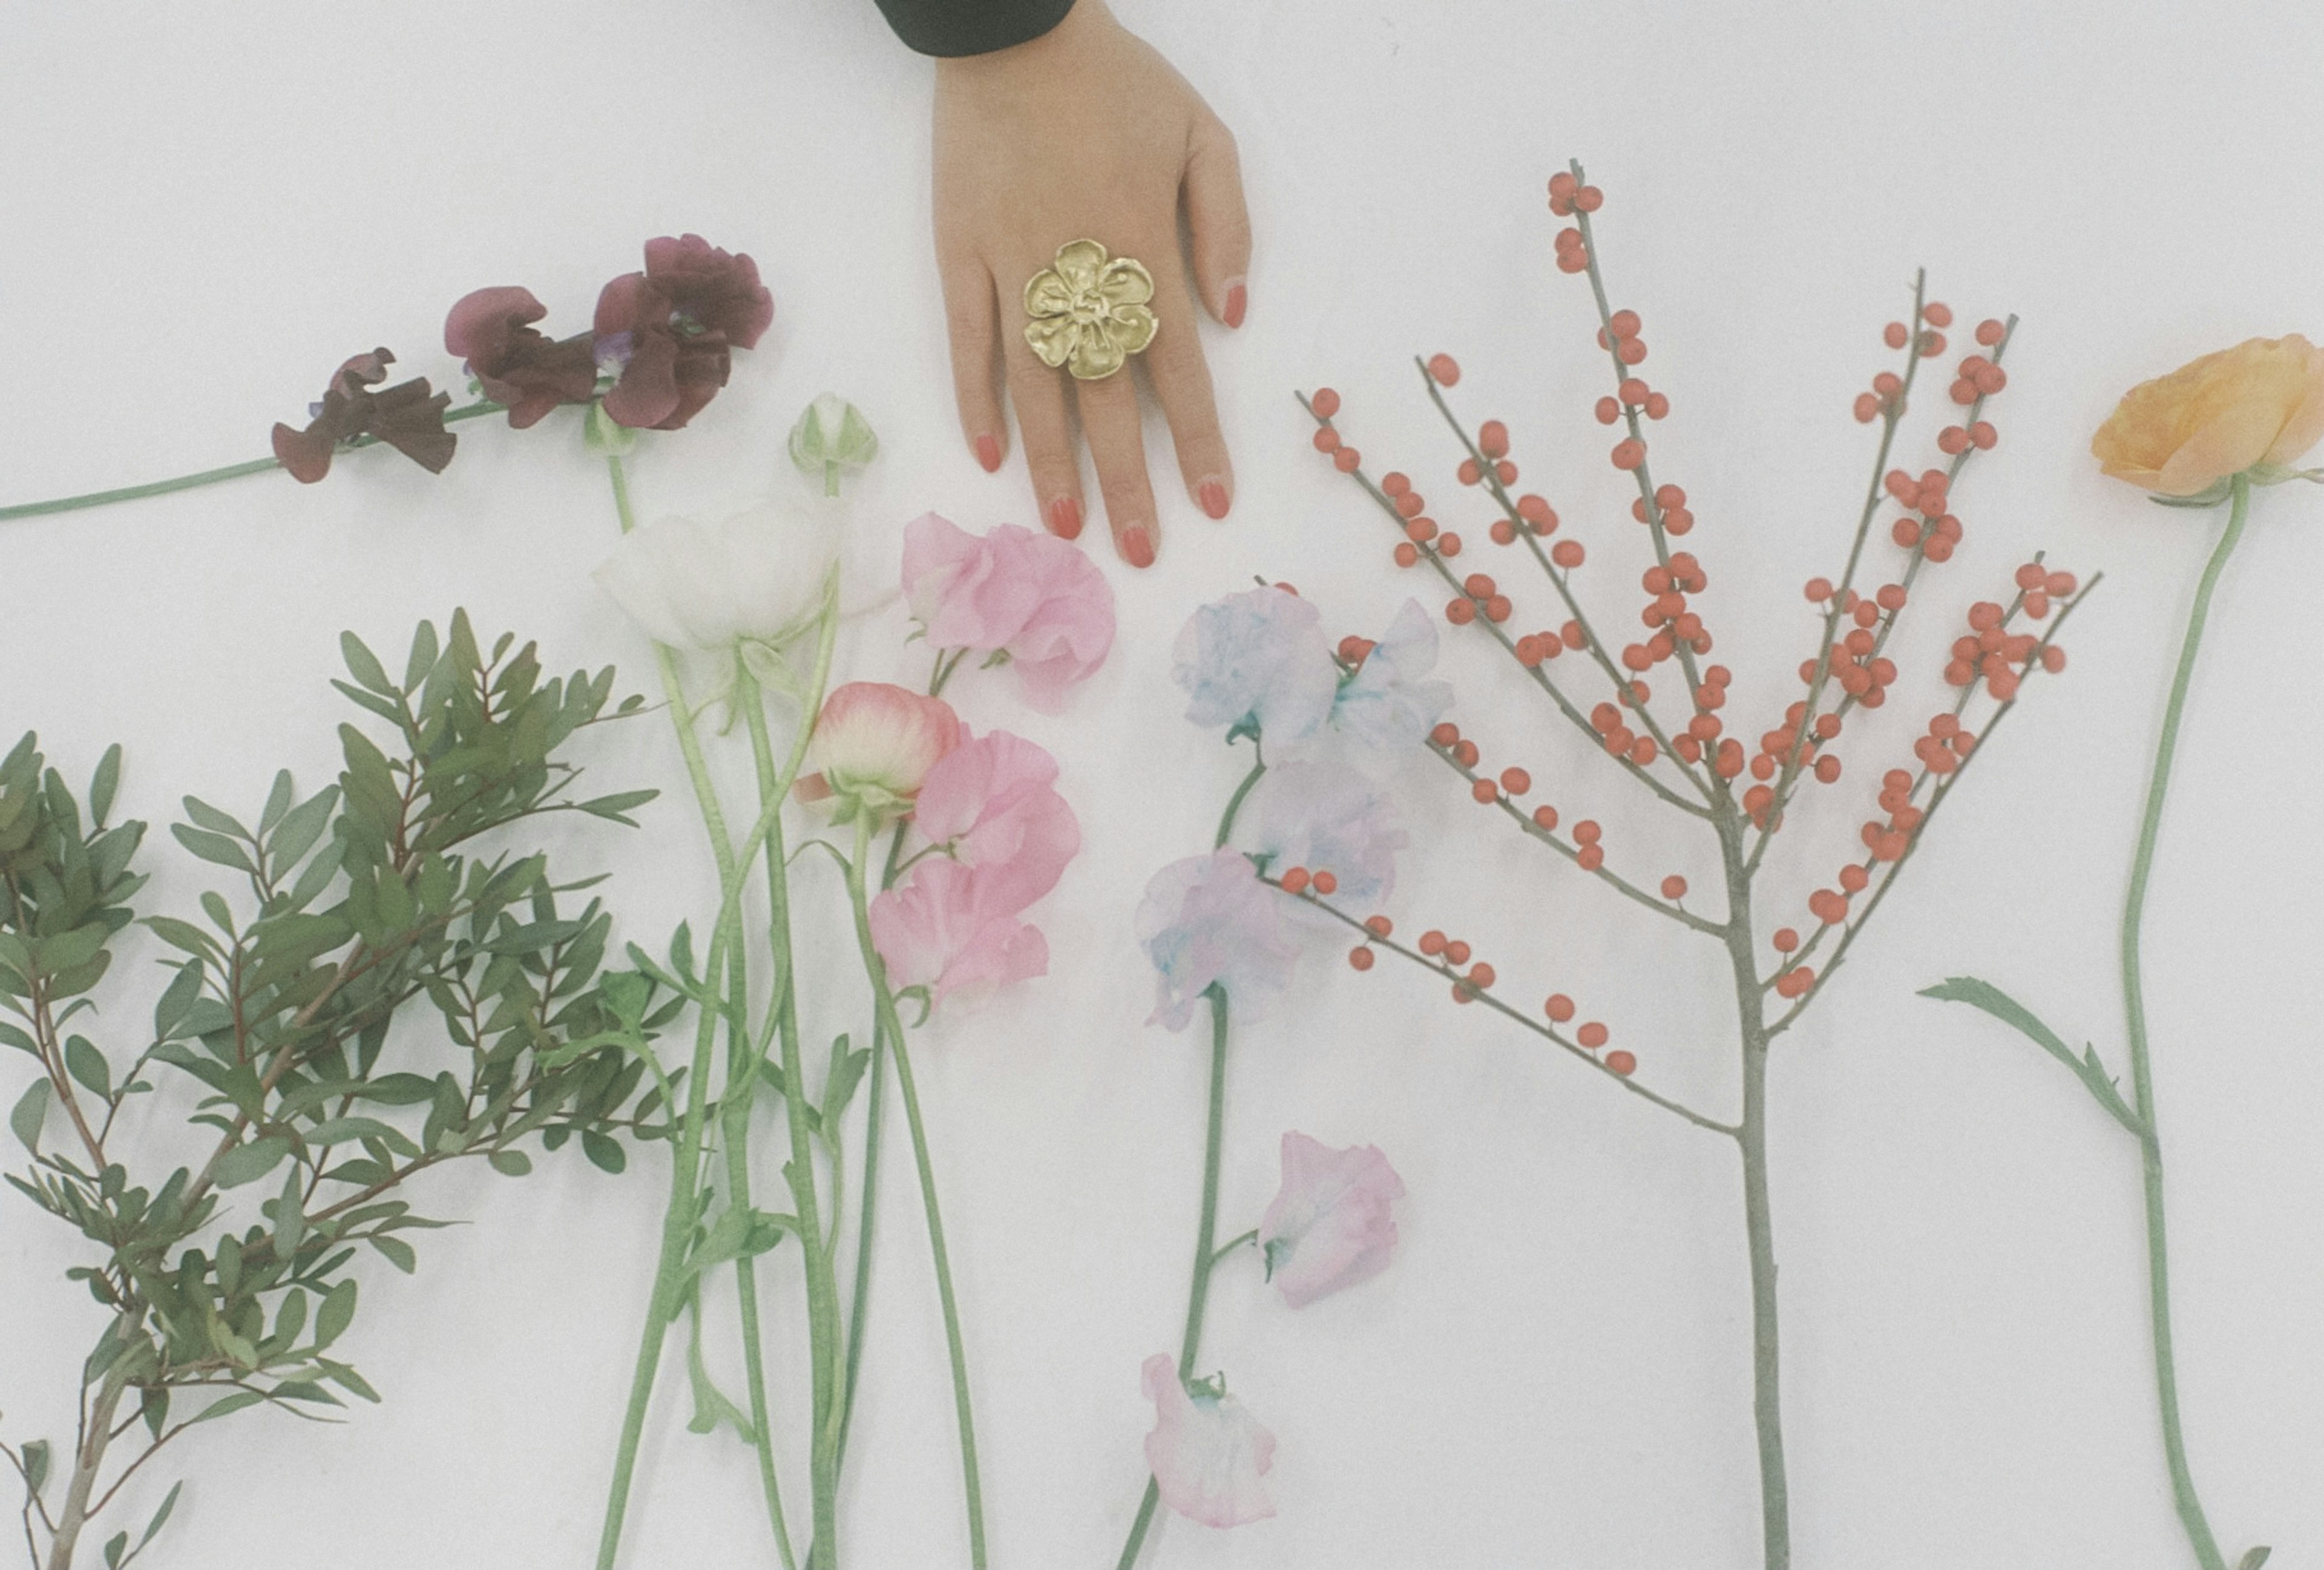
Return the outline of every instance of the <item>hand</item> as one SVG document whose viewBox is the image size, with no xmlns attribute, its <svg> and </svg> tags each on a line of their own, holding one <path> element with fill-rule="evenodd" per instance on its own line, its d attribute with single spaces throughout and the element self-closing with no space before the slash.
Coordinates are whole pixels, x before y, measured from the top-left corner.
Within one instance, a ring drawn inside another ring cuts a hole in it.
<svg viewBox="0 0 2324 1570">
<path fill-rule="evenodd" d="M 1007 444 L 996 370 L 1004 367 L 1042 519 L 1060 537 L 1077 537 L 1084 518 L 1073 419 L 1089 445 L 1118 553 L 1135 568 L 1151 565 L 1159 536 L 1131 374 L 1080 382 L 1040 361 L 1025 339 L 1024 285 L 1069 242 L 1084 237 L 1143 263 L 1153 275 L 1158 330 L 1141 359 L 1169 423 L 1186 493 L 1209 517 L 1224 517 L 1232 499 L 1232 476 L 1197 331 L 1194 297 L 1230 328 L 1243 321 L 1250 240 L 1233 137 L 1167 60 L 1121 26 L 1101 0 L 1078 0 L 1063 22 L 1047 34 L 1000 52 L 939 61 L 934 117 L 936 242 L 949 323 L 957 404 L 967 440 L 987 471 L 998 470 Z M 1192 237 L 1192 281 L 1178 235 L 1181 199 Z"/>
</svg>

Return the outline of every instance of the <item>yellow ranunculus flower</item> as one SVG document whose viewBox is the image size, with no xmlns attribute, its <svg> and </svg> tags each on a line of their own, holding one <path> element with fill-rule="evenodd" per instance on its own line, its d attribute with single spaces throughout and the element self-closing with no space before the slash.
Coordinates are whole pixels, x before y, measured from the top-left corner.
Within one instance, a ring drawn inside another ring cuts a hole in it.
<svg viewBox="0 0 2324 1570">
<path fill-rule="evenodd" d="M 2324 350 L 2296 334 L 2273 340 L 2256 338 L 2196 359 L 2180 369 L 2132 388 L 2094 438 L 2090 448 L 2107 474 L 2165 496 L 2194 496 L 2240 473 L 2260 468 L 2259 481 L 2291 477 L 2282 472 L 2324 436 Z"/>
</svg>

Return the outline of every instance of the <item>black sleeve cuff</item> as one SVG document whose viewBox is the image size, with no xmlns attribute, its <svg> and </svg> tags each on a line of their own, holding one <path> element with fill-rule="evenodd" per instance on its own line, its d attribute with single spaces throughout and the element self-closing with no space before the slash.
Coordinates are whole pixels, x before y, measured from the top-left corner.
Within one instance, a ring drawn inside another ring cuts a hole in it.
<svg viewBox="0 0 2324 1570">
<path fill-rule="evenodd" d="M 877 4 L 899 38 L 914 51 L 937 57 L 959 57 L 991 52 L 1038 38 L 1054 28 L 1070 10 L 1074 0 L 877 0 Z"/>
</svg>

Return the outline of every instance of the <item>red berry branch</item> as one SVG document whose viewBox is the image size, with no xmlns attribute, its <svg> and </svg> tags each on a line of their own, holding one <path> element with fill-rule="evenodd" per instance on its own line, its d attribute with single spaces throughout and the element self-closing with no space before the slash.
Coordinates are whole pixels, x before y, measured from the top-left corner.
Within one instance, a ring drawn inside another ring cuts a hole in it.
<svg viewBox="0 0 2324 1570">
<path fill-rule="evenodd" d="M 1564 721 L 1634 782 L 1707 827 L 1720 853 L 1725 909 L 1713 915 L 1692 907 L 1685 876 L 1625 876 L 1610 868 L 1600 825 L 1585 818 L 1565 827 L 1554 805 L 1532 802 L 1533 775 L 1522 765 L 1489 762 L 1479 741 L 1448 721 L 1428 734 L 1427 750 L 1463 779 L 1471 798 L 1615 892 L 1724 947 L 1734 984 L 1741 1113 L 1732 1122 L 1708 1116 L 1637 1084 L 1634 1053 L 1604 1050 L 1610 1033 L 1553 993 L 1538 1017 L 1503 1000 L 1495 966 L 1440 930 L 1403 946 L 1388 914 L 1356 915 L 1335 906 L 1330 871 L 1293 867 L 1268 881 L 1359 932 L 1349 963 L 1365 973 L 1383 949 L 1436 974 L 1458 1003 L 1478 1002 L 1591 1065 L 1636 1095 L 1740 1147 L 1752 1301 L 1755 1403 L 1766 1566 L 1789 1565 L 1788 1490 L 1781 1425 L 1778 1322 L 1766 1132 L 1766 1065 L 1770 1046 L 1822 992 L 1922 842 L 1930 824 L 2035 673 L 2063 670 L 2057 633 L 2089 588 L 2035 557 L 2016 570 L 2014 596 L 1971 605 L 1941 675 L 1953 692 L 1910 745 L 1914 766 L 1888 769 L 1858 834 L 1862 848 L 1804 900 L 1807 922 L 1776 928 L 1761 948 L 1754 901 L 1765 856 L 1804 783 L 1837 786 L 1845 773 L 1835 746 L 1860 712 L 1882 708 L 1901 676 L 1888 646 L 1928 568 L 1949 560 L 1963 537 L 1955 489 L 1970 459 L 1997 444 L 1987 405 L 2007 383 L 2002 365 L 2015 319 L 1981 321 L 1949 388 L 1952 413 L 1933 438 L 1939 461 L 1915 476 L 1894 461 L 1921 365 L 1946 355 L 1953 313 L 1914 282 L 1910 319 L 1886 324 L 1883 341 L 1904 357 L 1854 400 L 1857 420 L 1880 428 L 1870 476 L 1839 578 L 1811 578 L 1805 595 L 1820 614 L 1816 645 L 1779 720 L 1749 743 L 1728 731 L 1732 672 L 1707 660 L 1714 645 L 1702 607 L 1711 577 L 1695 553 L 1672 545 L 1697 525 L 1686 490 L 1655 477 L 1648 431 L 1673 406 L 1641 372 L 1648 353 L 1638 312 L 1610 308 L 1591 222 L 1604 199 L 1575 164 L 1549 181 L 1550 209 L 1572 223 L 1555 236 L 1557 268 L 1588 278 L 1614 386 L 1594 404 L 1597 420 L 1621 430 L 1607 458 L 1637 487 L 1629 513 L 1645 528 L 1651 559 L 1639 576 L 1638 637 L 1621 642 L 1584 606 L 1578 580 L 1591 552 L 1542 494 L 1521 492 L 1507 423 L 1464 424 L 1447 398 L 1462 370 L 1448 354 L 1418 361 L 1429 399 L 1460 443 L 1452 477 L 1492 503 L 1486 538 L 1530 559 L 1554 596 L 1546 619 L 1523 615 L 1524 589 L 1464 563 L 1462 535 L 1440 525 L 1406 473 L 1371 477 L 1338 426 L 1342 400 L 1328 387 L 1301 398 L 1317 424 L 1314 446 L 1362 489 L 1394 527 L 1396 567 L 1432 570 L 1450 592 L 1443 614 L 1452 626 L 1477 629 L 1524 670 Z M 1360 667 L 1372 645 L 1352 637 L 1339 648 L 1343 667 Z M 1883 542 L 1874 528 L 1890 503 L 1898 511 Z"/>
</svg>

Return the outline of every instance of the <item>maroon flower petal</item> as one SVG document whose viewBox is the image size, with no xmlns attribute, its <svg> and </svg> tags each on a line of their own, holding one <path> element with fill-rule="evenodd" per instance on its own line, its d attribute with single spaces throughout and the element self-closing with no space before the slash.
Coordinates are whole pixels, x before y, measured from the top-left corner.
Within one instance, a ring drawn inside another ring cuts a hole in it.
<svg viewBox="0 0 2324 1570">
<path fill-rule="evenodd" d="M 315 484 L 327 476 L 336 445 L 328 435 L 321 433 L 319 420 L 301 432 L 278 421 L 272 428 L 272 441 L 276 459 L 301 484 Z"/>
<path fill-rule="evenodd" d="M 607 416 L 624 427 L 677 429 L 666 424 L 678 406 L 679 397 L 676 371 L 679 352 L 677 341 L 665 331 L 639 331 L 634 335 L 631 355 L 614 387 L 603 399 Z M 600 317 L 603 320 L 604 307 L 601 299 Z M 709 401 L 706 395 L 695 407 Z"/>
<path fill-rule="evenodd" d="M 418 378 L 375 393 L 370 416 L 370 432 L 431 473 L 441 473 L 454 456 L 457 437 L 443 429 L 443 415 L 450 402 L 448 392 L 431 392 L 426 378 Z"/>
<path fill-rule="evenodd" d="M 545 317 L 548 310 L 529 290 L 514 286 L 498 286 L 475 291 L 456 302 L 446 319 L 445 340 L 447 351 L 472 364 L 498 365 L 522 328 Z"/>
<path fill-rule="evenodd" d="M 697 235 L 688 234 L 675 238 L 662 237 L 646 242 L 646 276 L 666 291 L 675 309 L 702 330 L 723 333 L 733 346 L 747 349 L 754 346 L 772 321 L 773 303 L 770 292 L 761 283 L 754 260 L 746 254 L 733 254 L 713 245 Z"/>
</svg>

